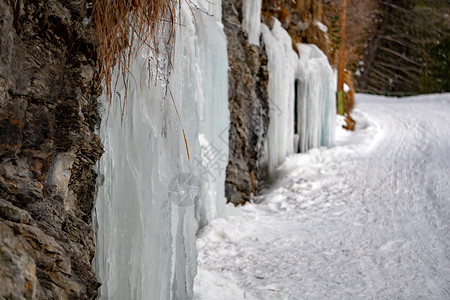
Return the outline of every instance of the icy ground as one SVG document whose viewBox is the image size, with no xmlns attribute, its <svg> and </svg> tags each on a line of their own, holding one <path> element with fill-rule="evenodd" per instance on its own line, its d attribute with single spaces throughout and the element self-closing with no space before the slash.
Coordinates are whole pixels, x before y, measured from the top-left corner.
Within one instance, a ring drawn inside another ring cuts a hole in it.
<svg viewBox="0 0 450 300">
<path fill-rule="evenodd" d="M 358 122 L 357 132 L 351 133 L 336 129 L 337 146 L 332 149 L 317 149 L 290 157 L 279 169 L 279 177 L 273 186 L 251 204 L 237 209 L 239 216 L 217 219 L 201 231 L 198 238 L 199 268 L 195 283 L 196 299 L 450 299 L 450 94 L 400 99 L 358 95 L 354 116 Z"/>
</svg>

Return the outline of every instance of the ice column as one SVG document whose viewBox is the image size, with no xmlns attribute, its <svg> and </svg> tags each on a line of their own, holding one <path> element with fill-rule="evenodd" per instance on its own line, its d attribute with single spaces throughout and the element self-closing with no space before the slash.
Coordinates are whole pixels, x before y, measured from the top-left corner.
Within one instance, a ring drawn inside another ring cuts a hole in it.
<svg viewBox="0 0 450 300">
<path fill-rule="evenodd" d="M 228 95 L 228 60 L 225 35 L 222 29 L 221 23 L 216 23 L 215 18 L 196 9 L 190 20 L 197 30 L 197 38 L 195 46 L 196 52 L 196 64 L 198 68 L 197 79 L 199 83 L 198 96 L 200 115 L 200 142 L 202 150 L 202 173 L 201 180 L 204 184 L 203 192 L 196 206 L 196 214 L 200 227 L 205 225 L 224 211 L 226 201 L 225 194 L 225 174 L 228 161 L 228 140 L 229 124 Z M 202 7 L 212 6 L 211 2 L 205 0 Z"/>
<path fill-rule="evenodd" d="M 242 7 L 243 18 L 242 23 L 243 30 L 247 33 L 249 43 L 255 45 L 260 45 L 261 25 L 261 14 L 262 0 L 243 0 Z"/>
<path fill-rule="evenodd" d="M 331 147 L 334 140 L 335 118 L 336 114 L 335 93 L 335 88 L 333 72 L 326 56 L 317 46 L 310 44 L 298 44 L 300 55 L 297 76 L 299 83 L 297 89 L 297 104 L 299 143 L 299 151 L 303 152 L 309 149 L 321 146 Z"/>
<path fill-rule="evenodd" d="M 268 89 L 269 99 L 269 115 L 270 121 L 267 136 L 265 159 L 268 165 L 269 174 L 274 174 L 276 168 L 284 161 L 286 156 L 293 153 L 294 135 L 294 116 L 295 78 L 298 62 L 298 57 L 292 48 L 292 41 L 287 31 L 282 28 L 280 22 L 275 19 L 272 31 L 265 25 L 261 23 L 261 29 L 268 59 L 269 83 Z"/>
<path fill-rule="evenodd" d="M 269 174 L 273 174 L 276 168 L 284 161 L 285 157 L 299 150 L 303 152 L 311 148 L 323 146 L 331 147 L 334 140 L 335 117 L 336 113 L 335 100 L 335 82 L 332 69 L 325 54 L 315 45 L 298 44 L 300 58 L 292 48 L 292 41 L 287 31 L 283 29 L 279 21 L 274 19 L 274 24 L 271 30 L 265 25 L 261 23 L 261 30 L 268 58 L 269 83 L 268 90 L 269 96 L 270 120 L 267 137 L 265 159 L 269 170 Z M 294 114 L 297 114 L 297 129 L 299 136 L 294 138 Z M 297 100 L 297 111 L 294 113 L 294 104 Z M 298 83 L 295 88 L 296 79 Z"/>
<path fill-rule="evenodd" d="M 228 125 L 226 44 L 223 33 L 213 17 L 203 12 L 208 9 L 200 3 L 192 1 L 196 6 L 191 8 L 183 1 L 181 15 L 182 26 L 177 27 L 175 44 L 167 44 L 168 34 L 161 33 L 162 42 L 156 46 L 160 51 L 156 54 L 146 48 L 130 67 L 131 75 L 127 91 L 119 77 L 115 94 L 110 105 L 103 99 L 103 114 L 99 133 L 104 145 L 105 152 L 98 165 L 98 191 L 94 211 L 97 250 L 94 262 L 97 275 L 101 283 L 100 299 L 192 299 L 193 280 L 196 272 L 196 259 L 195 236 L 199 220 L 201 224 L 217 214 L 219 204 L 224 202 L 223 189 L 225 164 L 220 162 L 212 175 L 206 173 L 204 168 L 211 168 L 205 156 L 210 146 L 218 147 L 221 155 L 214 157 L 214 163 L 228 155 L 228 131 L 218 136 Z M 164 50 L 171 51 L 173 46 L 172 70 Z M 183 128 L 189 148 L 190 161 L 186 150 Z"/>
</svg>

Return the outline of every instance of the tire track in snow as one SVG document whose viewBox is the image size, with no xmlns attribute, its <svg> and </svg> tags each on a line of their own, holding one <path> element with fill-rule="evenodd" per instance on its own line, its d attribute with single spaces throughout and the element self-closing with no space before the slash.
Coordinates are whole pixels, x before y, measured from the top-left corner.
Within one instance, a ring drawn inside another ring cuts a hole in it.
<svg viewBox="0 0 450 300">
<path fill-rule="evenodd" d="M 382 153 L 393 156 L 391 167 L 394 172 L 392 176 L 392 189 L 381 187 L 382 190 L 388 190 L 397 191 L 397 197 L 390 197 L 390 195 L 385 195 L 385 204 L 393 203 L 392 211 L 395 222 L 395 230 L 399 230 L 405 241 L 412 251 L 412 253 L 407 253 L 408 257 L 404 257 L 415 264 L 418 269 L 421 265 L 425 266 L 425 271 L 430 278 L 439 286 L 443 287 L 443 295 L 449 297 L 448 289 L 449 283 L 449 273 L 439 270 L 440 263 L 435 256 L 429 254 L 439 248 L 434 240 L 428 235 L 434 228 L 426 230 L 421 229 L 420 226 L 426 226 L 428 222 L 422 222 L 417 226 L 412 226 L 416 224 L 404 224 L 406 220 L 417 217 L 429 219 L 430 214 L 420 215 L 416 212 L 424 212 L 420 200 L 426 197 L 425 193 L 426 189 L 423 183 L 425 182 L 424 172 L 417 171 L 425 169 L 427 161 L 421 158 L 429 156 L 426 152 L 427 144 L 431 144 L 441 137 L 435 137 L 432 139 L 423 139 L 428 135 L 424 133 L 443 132 L 438 130 L 434 131 L 419 123 L 411 123 L 414 119 L 410 117 L 405 120 L 400 116 L 396 115 L 393 119 L 389 121 L 393 125 L 397 122 L 397 126 L 391 126 L 403 129 L 398 131 L 401 135 L 391 135 L 391 138 L 383 143 L 384 147 L 378 150 L 379 155 L 376 156 L 375 161 L 382 159 Z M 403 115 L 412 112 L 405 108 L 402 112 Z M 403 168 L 398 168 L 394 167 L 401 161 Z M 421 262 L 414 261 L 417 257 Z M 448 259 L 444 264 L 448 264 Z M 412 293 L 412 297 L 417 296 Z M 393 142 L 395 147 L 391 146 Z M 443 248 L 448 249 L 445 245 Z"/>
</svg>

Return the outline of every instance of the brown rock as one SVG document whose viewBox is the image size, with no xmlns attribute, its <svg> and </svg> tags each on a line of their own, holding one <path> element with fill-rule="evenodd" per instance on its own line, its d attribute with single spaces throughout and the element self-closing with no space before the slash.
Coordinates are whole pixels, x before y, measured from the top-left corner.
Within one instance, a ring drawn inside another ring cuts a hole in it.
<svg viewBox="0 0 450 300">
<path fill-rule="evenodd" d="M 229 163 L 227 168 L 226 187 L 226 194 L 228 201 L 238 205 L 250 200 L 250 194 L 258 191 L 259 183 L 266 175 L 266 169 L 261 159 L 263 154 L 264 145 L 269 121 L 269 107 L 267 89 L 268 80 L 267 63 L 267 58 L 263 47 L 255 46 L 249 44 L 241 26 L 242 16 L 242 0 L 224 0 L 222 5 L 224 30 L 227 37 L 228 58 L 230 67 L 228 76 L 229 92 L 229 106 L 231 122 L 229 132 Z"/>
<path fill-rule="evenodd" d="M 18 237 L 9 226 L 0 222 L 0 299 L 35 299 L 38 282 L 36 275 L 36 266 L 33 259 L 30 256 L 24 249 Z"/>
<path fill-rule="evenodd" d="M 93 132 L 99 118 L 97 108 L 98 85 L 95 80 L 97 72 L 92 24 L 85 25 L 89 15 L 85 1 L 26 1 L 20 0 L 12 1 L 0 0 L 0 233 L 0 247 L 2 256 L 0 262 L 0 299 L 92 299 L 96 297 L 98 284 L 90 264 L 94 254 L 93 231 L 91 225 L 91 215 L 95 187 L 96 175 L 92 168 L 102 153 L 102 146 L 99 139 Z"/>
</svg>

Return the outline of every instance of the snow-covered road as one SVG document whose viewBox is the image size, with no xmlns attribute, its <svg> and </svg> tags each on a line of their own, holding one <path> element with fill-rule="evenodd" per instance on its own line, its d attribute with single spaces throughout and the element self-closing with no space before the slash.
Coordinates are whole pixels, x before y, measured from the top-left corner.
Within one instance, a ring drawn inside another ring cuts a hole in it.
<svg viewBox="0 0 450 300">
<path fill-rule="evenodd" d="M 358 95 L 354 115 L 358 122 L 358 130 L 352 134 L 338 129 L 336 145 L 333 149 L 318 149 L 291 157 L 279 168 L 279 178 L 265 194 L 255 199 L 255 204 L 250 204 L 236 210 L 237 216 L 217 219 L 201 231 L 197 242 L 199 254 L 199 268 L 195 284 L 196 299 L 450 299 L 450 94 L 397 99 Z"/>
</svg>

